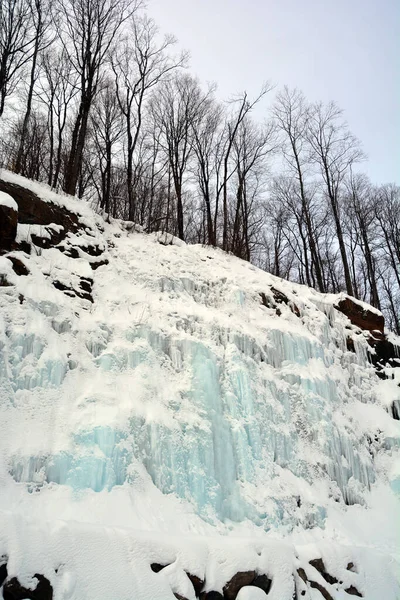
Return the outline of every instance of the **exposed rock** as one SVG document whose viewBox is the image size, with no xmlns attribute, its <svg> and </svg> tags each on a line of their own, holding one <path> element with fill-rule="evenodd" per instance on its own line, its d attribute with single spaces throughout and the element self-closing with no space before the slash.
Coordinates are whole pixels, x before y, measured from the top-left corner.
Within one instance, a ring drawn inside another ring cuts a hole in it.
<svg viewBox="0 0 400 600">
<path fill-rule="evenodd" d="M 0 204 L 0 253 L 8 251 L 12 249 L 15 239 L 17 231 L 18 216 L 18 212 L 9 206 Z"/>
<path fill-rule="evenodd" d="M 381 339 L 376 339 L 372 336 L 368 341 L 370 345 L 376 351 L 373 353 L 369 353 L 369 358 L 371 362 L 377 369 L 381 369 L 386 366 L 394 367 L 399 366 L 398 360 L 400 357 L 400 348 L 396 346 L 385 338 Z"/>
<path fill-rule="evenodd" d="M 186 600 L 188 599 L 184 597 L 177 593 L 174 593 L 175 598 L 177 598 L 177 600 Z"/>
<path fill-rule="evenodd" d="M 355 566 L 353 562 L 349 562 L 347 565 L 346 569 L 353 572 L 356 572 Z"/>
<path fill-rule="evenodd" d="M 169 566 L 168 564 L 164 564 L 164 565 L 157 563 L 152 563 L 150 566 L 153 572 L 158 573 L 167 566 Z"/>
<path fill-rule="evenodd" d="M 320 573 L 327 583 L 332 584 L 338 583 L 338 579 L 334 577 L 327 572 L 323 561 L 322 558 L 318 558 L 309 561 L 309 564 L 315 568 Z"/>
<path fill-rule="evenodd" d="M 235 600 L 237 594 L 242 587 L 252 584 L 256 576 L 255 571 L 248 571 L 244 572 L 237 572 L 223 588 L 224 597 L 228 600 Z"/>
<path fill-rule="evenodd" d="M 200 600 L 224 600 L 224 596 L 219 592 L 215 591 L 211 591 L 207 592 L 202 592 L 200 595 Z"/>
<path fill-rule="evenodd" d="M 26 266 L 19 258 L 12 256 L 7 256 L 8 260 L 10 260 L 12 264 L 14 272 L 18 275 L 21 276 L 25 276 L 29 274 L 29 270 Z"/>
<path fill-rule="evenodd" d="M 28 224 L 47 225 L 54 224 L 61 225 L 63 229 L 52 230 L 52 244 L 57 244 L 65 237 L 68 232 L 77 232 L 79 225 L 78 216 L 67 209 L 56 205 L 50 202 L 46 202 L 40 198 L 30 190 L 17 184 L 4 181 L 0 179 L 0 191 L 6 192 L 17 202 L 18 208 L 18 222 Z"/>
<path fill-rule="evenodd" d="M 92 304 L 94 301 L 91 292 L 93 280 L 88 278 L 81 278 L 80 283 L 80 289 L 76 289 L 70 286 L 69 286 L 58 280 L 54 280 L 52 283 L 55 288 L 63 292 L 67 295 L 72 297 L 74 296 L 90 301 Z"/>
<path fill-rule="evenodd" d="M 105 259 L 98 261 L 94 261 L 89 263 L 93 271 L 94 270 L 95 270 L 101 266 L 109 264 L 109 261 L 106 259 Z"/>
<path fill-rule="evenodd" d="M 11 287 L 13 284 L 10 282 L 8 280 L 5 274 L 0 274 L 0 287 Z"/>
<path fill-rule="evenodd" d="M 351 585 L 349 588 L 345 589 L 345 592 L 350 595 L 361 597 L 363 597 L 361 593 L 359 592 L 355 586 Z"/>
<path fill-rule="evenodd" d="M 259 574 L 258 576 L 257 574 L 251 585 L 259 588 L 265 592 L 267 594 L 269 593 L 272 583 L 272 581 L 267 575 L 263 574 Z"/>
<path fill-rule="evenodd" d="M 5 582 L 3 589 L 3 596 L 4 600 L 53 600 L 53 589 L 48 579 L 42 575 L 36 574 L 33 576 L 38 580 L 38 584 L 34 590 L 31 590 L 22 586 L 16 577 L 13 578 Z"/>
<path fill-rule="evenodd" d="M 0 564 L 0 587 L 2 586 L 8 575 L 7 568 L 7 563 L 2 563 L 4 564 Z M 4 561 L 4 556 L 3 559 Z"/>
<path fill-rule="evenodd" d="M 190 573 L 186 573 L 194 588 L 196 596 L 200 596 L 199 595 L 204 586 L 204 580 Z"/>
<path fill-rule="evenodd" d="M 384 317 L 380 314 L 364 308 L 350 297 L 343 298 L 345 299 L 340 300 L 338 304 L 333 307 L 348 317 L 352 324 L 357 326 L 366 331 L 377 331 L 383 334 L 384 332 Z"/>
<path fill-rule="evenodd" d="M 311 588 L 317 589 L 321 594 L 325 600 L 334 600 L 330 593 L 323 586 L 316 582 L 310 580 L 309 583 Z"/>
<path fill-rule="evenodd" d="M 289 304 L 289 300 L 287 296 L 282 292 L 273 287 L 271 287 L 271 291 L 273 295 L 274 299 L 276 303 L 281 304 L 283 303 L 287 305 Z"/>
<path fill-rule="evenodd" d="M 261 301 L 262 305 L 266 307 L 275 309 L 277 316 L 281 316 L 282 312 L 277 306 L 277 304 L 286 304 L 290 309 L 296 316 L 300 317 L 300 313 L 299 309 L 295 303 L 289 300 L 289 298 L 282 292 L 278 290 L 272 286 L 271 290 L 273 298 L 267 296 L 264 292 L 260 292 Z"/>
<path fill-rule="evenodd" d="M 300 578 L 306 583 L 308 582 L 308 579 L 304 569 L 303 568 L 299 568 L 298 570 L 297 568 L 297 572 Z"/>
</svg>

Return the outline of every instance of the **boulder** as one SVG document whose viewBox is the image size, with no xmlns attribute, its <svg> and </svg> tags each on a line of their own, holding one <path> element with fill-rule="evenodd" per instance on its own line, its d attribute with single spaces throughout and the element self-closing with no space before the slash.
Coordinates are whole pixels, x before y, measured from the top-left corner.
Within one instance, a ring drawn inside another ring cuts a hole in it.
<svg viewBox="0 0 400 600">
<path fill-rule="evenodd" d="M 8 574 L 7 569 L 7 563 L 2 563 L 4 564 L 0 564 L 0 587 L 2 586 L 4 582 L 7 578 Z"/>
<path fill-rule="evenodd" d="M 35 573 L 34 577 L 38 582 L 36 587 L 34 590 L 23 587 L 15 576 L 4 583 L 3 590 L 3 596 L 4 600 L 53 600 L 53 589 L 48 579 L 42 575 Z"/>
<path fill-rule="evenodd" d="M 254 580 L 256 576 L 255 571 L 245 571 L 236 573 L 223 588 L 224 597 L 228 600 L 235 600 L 236 597 L 240 589 L 245 586 L 251 585 Z"/>
<path fill-rule="evenodd" d="M 363 597 L 361 593 L 359 592 L 355 586 L 351 585 L 349 588 L 345 589 L 345 591 L 347 594 L 359 597 Z"/>
<path fill-rule="evenodd" d="M 344 299 L 340 300 L 338 304 L 334 306 L 334 308 L 348 317 L 352 324 L 366 331 L 377 331 L 383 334 L 384 332 L 384 319 L 383 315 L 377 312 L 369 310 L 350 297 L 346 296 Z"/>
<path fill-rule="evenodd" d="M 68 232 L 77 232 L 79 225 L 78 216 L 64 207 L 43 200 L 32 191 L 17 184 L 8 182 L 0 179 L 0 192 L 4 192 L 10 196 L 18 205 L 18 223 L 35 224 L 44 226 L 54 224 L 58 225 L 62 227 L 51 231 L 51 244 L 56 245 L 64 238 Z"/>
<path fill-rule="evenodd" d="M 6 252 L 11 250 L 16 238 L 18 219 L 18 210 L 12 198 L 6 194 L 0 193 L 0 253 Z"/>
<path fill-rule="evenodd" d="M 186 573 L 194 588 L 196 596 L 200 596 L 199 595 L 201 591 L 204 586 L 204 580 L 190 573 Z"/>
</svg>

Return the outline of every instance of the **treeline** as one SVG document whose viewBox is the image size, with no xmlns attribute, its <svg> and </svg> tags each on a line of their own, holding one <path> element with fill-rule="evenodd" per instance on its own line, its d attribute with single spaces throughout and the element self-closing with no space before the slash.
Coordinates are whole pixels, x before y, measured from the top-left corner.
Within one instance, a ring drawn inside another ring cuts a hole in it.
<svg viewBox="0 0 400 600">
<path fill-rule="evenodd" d="M 0 7 L 0 163 L 3 167 L 87 200 L 110 216 L 138 222 L 147 232 L 165 230 L 187 241 L 218 246 L 279 276 L 312 286 L 324 293 L 344 291 L 383 310 L 391 328 L 400 334 L 400 188 L 393 184 L 375 186 L 357 169 L 364 157 L 359 141 L 353 136 L 336 104 L 309 103 L 300 91 L 285 88 L 277 93 L 267 83 L 254 98 L 244 92 L 223 103 L 217 99 L 213 85 L 206 87 L 188 73 L 188 54 L 175 52 L 175 40 L 172 36 L 161 37 L 154 22 L 147 17 L 139 0 L 2 0 Z M 260 114 L 263 98 L 271 99 L 263 124 L 254 119 L 255 106 Z"/>
</svg>

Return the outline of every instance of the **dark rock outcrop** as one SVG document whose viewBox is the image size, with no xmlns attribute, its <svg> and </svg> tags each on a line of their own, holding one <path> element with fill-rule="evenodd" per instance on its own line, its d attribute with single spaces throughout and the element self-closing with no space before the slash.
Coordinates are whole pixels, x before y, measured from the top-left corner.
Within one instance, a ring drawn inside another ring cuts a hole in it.
<svg viewBox="0 0 400 600">
<path fill-rule="evenodd" d="M 8 260 L 10 260 L 12 264 L 14 272 L 18 275 L 21 276 L 26 276 L 29 274 L 29 270 L 23 262 L 18 258 L 14 256 L 7 256 Z"/>
<path fill-rule="evenodd" d="M 339 303 L 333 307 L 348 317 L 352 324 L 360 328 L 365 331 L 377 331 L 383 334 L 384 332 L 384 318 L 382 314 L 374 312 L 364 308 L 350 297 L 347 297 L 339 301 Z"/>
<path fill-rule="evenodd" d="M 236 597 L 240 589 L 245 586 L 251 585 L 254 580 L 256 576 L 255 571 L 237 572 L 226 584 L 223 589 L 224 597 L 228 600 L 235 600 Z"/>
<path fill-rule="evenodd" d="M 265 592 L 267 595 L 269 592 L 272 584 L 272 580 L 268 578 L 268 576 L 264 574 L 259 574 L 261 575 L 257 575 L 251 584 L 251 585 L 259 588 Z"/>
<path fill-rule="evenodd" d="M 351 585 L 349 588 L 345 589 L 345 591 L 347 594 L 359 597 L 363 597 L 361 593 L 359 592 L 355 586 Z"/>
<path fill-rule="evenodd" d="M 204 586 L 204 580 L 196 576 L 189 573 L 186 573 L 194 588 L 196 596 L 200 596 L 199 595 Z"/>
<path fill-rule="evenodd" d="M 18 212 L 12 208 L 8 206 L 0 204 L 0 254 L 11 250 L 15 241 L 17 230 L 18 216 Z"/>
<path fill-rule="evenodd" d="M 38 582 L 36 588 L 33 590 L 23 587 L 15 576 L 4 583 L 3 590 L 3 596 L 4 600 L 53 600 L 53 589 L 48 579 L 42 575 L 35 573 L 34 577 Z"/>
<path fill-rule="evenodd" d="M 323 561 L 321 558 L 317 558 L 309 561 L 309 564 L 312 566 L 320 573 L 327 583 L 332 584 L 338 583 L 338 579 L 328 573 L 326 569 Z"/>
<path fill-rule="evenodd" d="M 8 574 L 7 569 L 7 563 L 5 562 L 2 564 L 0 564 L 0 587 L 2 586 L 4 582 L 7 578 Z"/>
<path fill-rule="evenodd" d="M 164 564 L 164 565 L 157 563 L 151 563 L 150 567 L 153 572 L 158 573 L 167 566 L 169 566 L 168 564 Z"/>
<path fill-rule="evenodd" d="M 51 240 L 51 245 L 56 245 L 64 238 L 68 232 L 76 232 L 79 227 L 79 223 L 78 216 L 64 207 L 59 206 L 50 202 L 46 202 L 30 190 L 17 184 L 8 182 L 0 179 L 0 190 L 9 194 L 16 202 L 18 206 L 18 223 L 33 224 L 45 226 L 55 224 L 62 227 L 57 230 L 49 229 Z"/>
<path fill-rule="evenodd" d="M 219 592 L 215 591 L 208 591 L 210 592 L 205 592 L 201 593 L 200 598 L 200 600 L 224 600 L 224 596 Z"/>
</svg>

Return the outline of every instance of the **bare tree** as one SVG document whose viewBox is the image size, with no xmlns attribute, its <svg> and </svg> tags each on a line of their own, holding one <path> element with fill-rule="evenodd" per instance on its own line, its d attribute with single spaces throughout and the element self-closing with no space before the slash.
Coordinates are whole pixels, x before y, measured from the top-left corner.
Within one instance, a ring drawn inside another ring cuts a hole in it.
<svg viewBox="0 0 400 600">
<path fill-rule="evenodd" d="M 112 184 L 113 162 L 115 151 L 115 146 L 122 134 L 122 117 L 116 97 L 116 93 L 114 82 L 110 80 L 105 84 L 95 100 L 91 117 L 91 126 L 93 139 L 100 175 L 100 208 L 107 213 L 111 213 L 111 198 Z"/>
<path fill-rule="evenodd" d="M 111 61 L 115 77 L 117 99 L 125 120 L 126 140 L 127 193 L 130 210 L 129 219 L 135 221 L 135 192 L 133 182 L 134 157 L 143 123 L 143 111 L 145 101 L 150 90 L 171 75 L 173 71 L 186 65 L 187 59 L 187 54 L 183 52 L 177 57 L 168 56 L 168 51 L 177 42 L 173 36 L 167 36 L 158 42 L 158 30 L 153 20 L 145 16 L 141 18 L 130 18 L 129 23 L 129 28 L 125 39 L 114 52 Z"/>
<path fill-rule="evenodd" d="M 227 120 L 226 127 L 226 138 L 223 155 L 223 171 L 221 187 L 223 195 L 223 227 L 222 246 L 224 250 L 228 250 L 228 182 L 233 173 L 229 168 L 229 161 L 234 141 L 240 125 L 247 115 L 251 112 L 254 107 L 272 88 L 269 83 L 265 83 L 257 97 L 253 100 L 249 100 L 246 92 L 241 96 L 230 103 L 238 106 L 236 112 L 231 118 Z M 216 208 L 216 216 L 218 213 L 218 202 Z"/>
<path fill-rule="evenodd" d="M 350 132 L 342 117 L 342 112 L 333 102 L 325 106 L 321 103 L 314 105 L 308 121 L 307 136 L 312 150 L 311 159 L 319 168 L 325 186 L 325 190 L 332 213 L 343 266 L 346 288 L 348 295 L 354 295 L 353 287 L 343 232 L 340 200 L 344 180 L 353 165 L 364 158 L 359 142 Z"/>
<path fill-rule="evenodd" d="M 162 144 L 168 158 L 177 205 L 177 230 L 179 238 L 184 239 L 183 183 L 188 167 L 189 158 L 193 149 L 192 138 L 193 124 L 202 112 L 202 108 L 208 100 L 209 94 L 202 91 L 197 80 L 186 74 L 182 74 L 165 83 L 151 103 L 152 116 L 158 125 L 162 133 Z"/>
<path fill-rule="evenodd" d="M 301 204 L 302 216 L 306 229 L 311 258 L 311 264 L 314 270 L 318 288 L 322 292 L 326 291 L 323 278 L 323 272 L 318 249 L 318 243 L 315 233 L 311 204 L 313 193 L 307 185 L 306 177 L 309 169 L 308 146 L 306 137 L 309 117 L 309 109 L 303 94 L 297 90 L 290 91 L 286 86 L 283 91 L 278 94 L 273 110 L 274 117 L 282 134 L 282 147 L 283 155 L 287 169 L 296 182 L 298 189 L 298 194 Z M 308 264 L 306 264 L 307 283 L 312 286 L 312 275 Z"/>
<path fill-rule="evenodd" d="M 32 48 L 35 38 L 35 32 L 32 26 L 32 12 L 29 0 L 2 0 L 0 3 L 0 117 L 3 115 L 6 99 L 15 89 L 21 79 L 21 74 L 24 66 L 30 61 L 32 53 Z"/>
<path fill-rule="evenodd" d="M 25 174 L 23 166 L 26 159 L 27 149 L 26 141 L 30 118 L 31 118 L 34 89 L 36 83 L 39 57 L 40 54 L 51 42 L 48 35 L 51 23 L 49 16 L 49 8 L 47 0 L 33 0 L 30 9 L 30 13 L 32 24 L 32 34 L 33 38 L 30 71 L 27 93 L 25 113 L 22 125 L 21 136 L 14 169 L 15 172 Z"/>
<path fill-rule="evenodd" d="M 251 257 L 251 242 L 255 240 L 255 235 L 265 222 L 257 210 L 259 197 L 262 190 L 262 183 L 267 172 L 267 166 L 266 159 L 276 151 L 276 127 L 272 121 L 261 127 L 246 117 L 240 124 L 233 143 L 232 161 L 234 165 L 235 179 L 235 201 L 232 205 L 233 211 L 228 248 L 237 256 L 249 261 Z"/>
<path fill-rule="evenodd" d="M 71 143 L 66 167 L 64 189 L 68 194 L 75 194 L 81 166 L 87 131 L 90 111 L 95 97 L 97 93 L 105 62 L 112 43 L 116 41 L 116 37 L 122 25 L 140 6 L 140 0 L 131 1 L 125 0 L 57 0 L 56 6 L 58 11 L 57 23 L 63 44 L 74 69 L 79 76 L 79 105 L 74 125 L 72 130 Z"/>
</svg>

